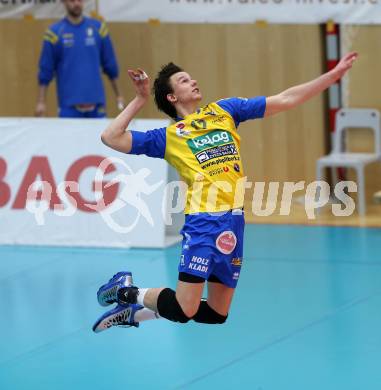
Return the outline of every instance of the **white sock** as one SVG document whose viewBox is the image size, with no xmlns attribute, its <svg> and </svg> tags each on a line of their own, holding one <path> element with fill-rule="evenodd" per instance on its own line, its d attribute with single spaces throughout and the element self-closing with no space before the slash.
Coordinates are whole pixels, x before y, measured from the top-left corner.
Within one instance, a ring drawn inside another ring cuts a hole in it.
<svg viewBox="0 0 381 390">
<path fill-rule="evenodd" d="M 137 299 L 137 303 L 143 306 L 144 306 L 144 299 L 146 292 L 147 294 L 148 288 L 139 288 L 138 291 Z"/>
<path fill-rule="evenodd" d="M 137 311 L 134 316 L 134 321 L 136 322 L 140 322 L 148 320 L 158 319 L 161 318 L 158 313 L 155 312 L 147 308 L 144 308 Z"/>
</svg>

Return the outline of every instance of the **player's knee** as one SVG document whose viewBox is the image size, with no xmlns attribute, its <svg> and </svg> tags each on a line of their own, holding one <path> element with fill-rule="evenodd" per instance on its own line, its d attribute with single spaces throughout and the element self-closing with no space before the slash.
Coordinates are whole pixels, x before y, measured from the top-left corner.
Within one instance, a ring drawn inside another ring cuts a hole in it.
<svg viewBox="0 0 381 390">
<path fill-rule="evenodd" d="M 222 324 L 226 322 L 228 315 L 229 314 L 223 315 L 217 312 L 212 308 L 210 307 L 206 301 L 201 301 L 200 307 L 199 308 L 197 312 L 193 317 L 193 320 L 196 322 L 210 324 Z"/>
<path fill-rule="evenodd" d="M 175 322 L 186 323 L 190 320 L 192 316 L 187 314 L 193 314 L 186 309 L 185 312 L 177 300 L 175 291 L 171 289 L 167 288 L 160 292 L 158 297 L 157 306 L 159 315 L 171 321 Z"/>
<path fill-rule="evenodd" d="M 184 313 L 188 318 L 192 318 L 197 312 L 199 308 L 200 302 L 199 300 L 195 301 L 191 296 L 183 298 L 179 301 L 178 301 Z"/>
<path fill-rule="evenodd" d="M 196 306 L 193 303 L 189 304 L 181 305 L 182 310 L 186 316 L 190 319 L 191 319 L 194 317 L 198 310 L 198 305 Z"/>
</svg>

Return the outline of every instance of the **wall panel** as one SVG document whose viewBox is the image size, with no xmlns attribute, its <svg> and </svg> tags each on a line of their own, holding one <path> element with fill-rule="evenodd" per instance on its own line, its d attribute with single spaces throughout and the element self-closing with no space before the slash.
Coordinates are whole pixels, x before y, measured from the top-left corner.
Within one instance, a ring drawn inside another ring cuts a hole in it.
<svg viewBox="0 0 381 390">
<path fill-rule="evenodd" d="M 203 92 L 205 102 L 229 96 L 273 95 L 292 85 L 306 81 L 319 75 L 323 70 L 322 40 L 320 27 L 311 25 L 271 25 L 263 27 L 255 25 L 191 25 L 127 23 L 110 23 L 109 27 L 117 52 L 121 69 L 120 85 L 127 100 L 132 98 L 134 94 L 126 74 L 126 68 L 142 66 L 152 77 L 162 64 L 173 61 L 181 65 L 197 79 Z M 321 95 L 298 109 L 264 120 L 246 123 L 241 126 L 243 156 L 246 166 L 246 172 L 251 180 L 313 180 L 315 175 L 315 160 L 324 153 L 325 136 L 324 99 Z M 43 31 L 52 21 L 32 21 L 0 20 L 0 48 L 1 52 L 0 71 L 0 116 L 33 116 L 37 91 L 36 72 Z M 56 116 L 55 90 L 53 85 L 49 90 L 49 116 Z M 116 109 L 110 87 L 106 82 L 109 115 L 116 115 Z M 157 111 L 152 103 L 141 111 L 141 117 L 158 117 Z"/>
</svg>

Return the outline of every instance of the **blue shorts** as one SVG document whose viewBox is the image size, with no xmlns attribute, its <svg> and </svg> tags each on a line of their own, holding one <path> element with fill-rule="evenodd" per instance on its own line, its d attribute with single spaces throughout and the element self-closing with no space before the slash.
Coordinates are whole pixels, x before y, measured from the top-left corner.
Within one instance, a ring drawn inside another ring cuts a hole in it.
<svg viewBox="0 0 381 390">
<path fill-rule="evenodd" d="M 180 233 L 183 235 L 182 250 L 179 267 L 179 271 L 203 278 L 206 280 L 213 276 L 217 277 L 223 284 L 229 287 L 235 288 L 237 284 L 240 274 L 243 256 L 244 216 L 243 210 L 235 210 L 234 212 L 230 211 L 222 215 L 203 213 L 186 215 L 185 219 L 185 223 Z"/>
</svg>

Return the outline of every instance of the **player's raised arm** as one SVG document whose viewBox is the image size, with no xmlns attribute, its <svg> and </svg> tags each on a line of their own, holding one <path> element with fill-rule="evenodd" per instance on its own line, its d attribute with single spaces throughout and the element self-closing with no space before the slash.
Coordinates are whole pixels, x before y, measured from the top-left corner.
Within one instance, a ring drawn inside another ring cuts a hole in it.
<svg viewBox="0 0 381 390">
<path fill-rule="evenodd" d="M 131 121 L 146 103 L 150 94 L 150 82 L 148 77 L 142 69 L 135 70 L 128 70 L 128 74 L 133 82 L 136 92 L 136 96 L 126 107 L 110 124 L 104 131 L 101 136 L 102 142 L 111 148 L 121 152 L 128 153 L 131 151 L 132 143 L 132 137 L 131 132 L 127 129 L 129 124 Z"/>
<path fill-rule="evenodd" d="M 293 108 L 305 102 L 316 95 L 320 93 L 329 87 L 342 77 L 344 76 L 347 71 L 351 68 L 358 55 L 357 53 L 352 52 L 345 55 L 340 61 L 334 69 L 309 82 L 292 87 L 276 95 L 266 98 L 266 109 L 265 116 L 273 115 Z"/>
</svg>

